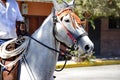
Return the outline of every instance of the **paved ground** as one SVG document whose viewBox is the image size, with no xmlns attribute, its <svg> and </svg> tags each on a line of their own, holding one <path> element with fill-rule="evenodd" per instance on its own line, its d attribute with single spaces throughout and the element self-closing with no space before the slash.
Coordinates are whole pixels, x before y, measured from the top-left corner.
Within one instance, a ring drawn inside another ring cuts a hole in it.
<svg viewBox="0 0 120 80">
<path fill-rule="evenodd" d="M 53 74 L 57 77 L 56 78 L 55 80 L 120 80 L 120 65 L 108 65 L 104 66 L 99 66 L 85 67 L 81 67 L 71 68 L 67 68 L 60 72 L 56 72 Z"/>
</svg>

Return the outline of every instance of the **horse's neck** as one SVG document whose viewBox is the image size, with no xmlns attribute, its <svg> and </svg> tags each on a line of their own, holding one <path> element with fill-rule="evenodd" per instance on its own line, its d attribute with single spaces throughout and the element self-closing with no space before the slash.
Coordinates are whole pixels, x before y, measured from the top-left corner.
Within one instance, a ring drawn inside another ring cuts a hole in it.
<svg viewBox="0 0 120 80">
<path fill-rule="evenodd" d="M 31 39 L 30 44 L 30 45 L 27 52 L 28 54 L 26 55 L 26 59 L 30 68 L 31 72 L 30 70 L 30 74 L 32 71 L 33 76 L 31 77 L 35 77 L 35 80 L 49 80 L 50 78 L 53 74 L 57 60 L 58 54 L 54 51 L 49 49 L 42 45 Z M 53 24 L 51 18 L 51 14 L 44 22 L 41 27 L 41 28 L 38 29 L 32 36 L 39 41 L 46 45 L 50 47 L 58 50 L 59 46 L 58 42 L 57 44 L 53 35 Z M 25 68 L 23 67 L 22 67 L 21 71 L 21 80 L 22 80 L 22 77 L 22 76 L 24 77 L 25 77 L 27 76 L 23 75 L 22 74 L 23 72 L 23 74 L 26 72 L 24 71 L 22 71 Z M 31 75 L 27 75 L 28 77 Z M 28 72 L 26 70 L 27 74 Z M 48 75 L 47 77 L 45 76 Z"/>
<path fill-rule="evenodd" d="M 59 45 L 60 45 L 55 39 L 53 33 L 53 26 L 52 15 L 53 14 L 49 15 L 43 23 L 41 27 L 37 30 L 36 31 L 32 36 L 36 39 L 44 44 L 49 47 L 54 49 L 59 50 Z M 57 56 L 56 53 L 58 53 L 54 51 L 38 43 L 34 41 L 31 41 L 30 45 L 31 43 L 30 47 L 31 45 L 31 49 L 35 48 L 33 49 L 36 50 L 36 54 L 41 55 L 39 56 L 43 55 L 44 57 L 44 54 L 46 58 L 47 55 L 51 55 L 51 54 Z M 50 56 L 48 56 L 49 59 Z M 52 57 L 54 56 L 51 56 L 51 58 Z M 38 46 L 38 50 L 37 48 Z M 32 47 L 33 46 L 35 47 Z"/>
<path fill-rule="evenodd" d="M 50 46 L 51 47 L 55 48 L 57 46 L 52 44 L 56 44 L 55 39 L 53 35 L 53 22 L 51 16 L 52 18 L 52 14 L 48 16 L 39 29 L 35 31 L 35 32 L 32 36 L 38 40 L 39 41 L 44 43 L 45 44 Z"/>
</svg>

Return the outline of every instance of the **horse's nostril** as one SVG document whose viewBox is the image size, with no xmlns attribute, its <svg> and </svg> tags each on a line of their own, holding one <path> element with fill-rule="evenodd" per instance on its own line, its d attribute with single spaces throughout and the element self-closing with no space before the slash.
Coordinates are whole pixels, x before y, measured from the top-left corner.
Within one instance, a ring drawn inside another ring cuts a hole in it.
<svg viewBox="0 0 120 80">
<path fill-rule="evenodd" d="M 86 51 L 90 49 L 89 45 L 86 45 L 85 48 Z"/>
</svg>

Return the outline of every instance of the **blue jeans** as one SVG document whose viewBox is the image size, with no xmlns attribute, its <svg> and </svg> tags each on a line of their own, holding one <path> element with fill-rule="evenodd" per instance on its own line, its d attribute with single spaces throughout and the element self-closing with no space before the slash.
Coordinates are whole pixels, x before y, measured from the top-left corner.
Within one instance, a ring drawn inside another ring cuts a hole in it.
<svg viewBox="0 0 120 80">
<path fill-rule="evenodd" d="M 12 40 L 10 39 L 0 39 L 0 47 L 1 45 L 1 44 L 9 40 Z"/>
</svg>

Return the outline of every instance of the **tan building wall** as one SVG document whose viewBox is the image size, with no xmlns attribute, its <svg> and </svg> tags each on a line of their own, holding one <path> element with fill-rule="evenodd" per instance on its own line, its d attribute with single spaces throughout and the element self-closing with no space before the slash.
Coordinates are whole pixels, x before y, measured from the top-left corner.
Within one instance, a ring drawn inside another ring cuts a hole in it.
<svg viewBox="0 0 120 80">
<path fill-rule="evenodd" d="M 18 2 L 21 12 L 25 19 L 25 21 L 28 21 L 26 22 L 29 33 L 31 34 L 35 32 L 35 30 L 37 30 L 43 22 L 44 20 L 51 12 L 53 5 L 52 3 L 44 2 L 38 2 L 24 1 L 18 1 Z M 25 5 L 24 7 L 22 6 Z"/>
<path fill-rule="evenodd" d="M 22 4 L 26 4 L 27 6 L 26 5 L 27 9 L 26 7 L 27 12 L 28 13 L 23 15 L 28 15 L 41 16 L 48 16 L 51 12 L 51 8 L 52 10 L 53 4 L 52 3 L 38 2 L 31 2 L 25 1 L 27 2 L 23 1 L 25 2 L 21 1 L 18 1 L 20 7 L 21 13 L 23 8 L 22 5 Z"/>
</svg>

